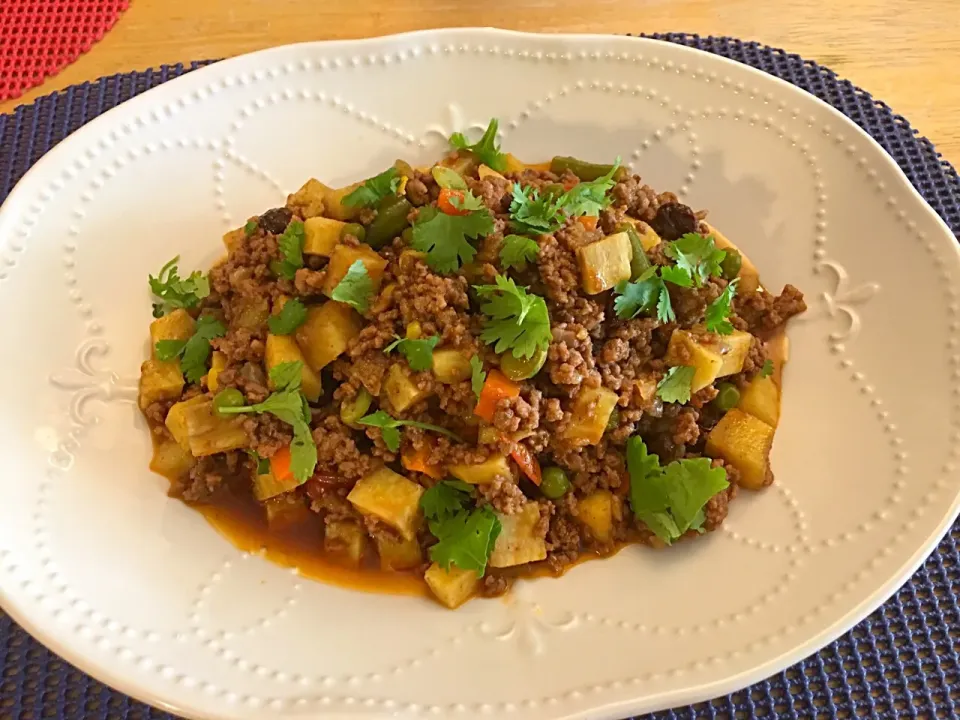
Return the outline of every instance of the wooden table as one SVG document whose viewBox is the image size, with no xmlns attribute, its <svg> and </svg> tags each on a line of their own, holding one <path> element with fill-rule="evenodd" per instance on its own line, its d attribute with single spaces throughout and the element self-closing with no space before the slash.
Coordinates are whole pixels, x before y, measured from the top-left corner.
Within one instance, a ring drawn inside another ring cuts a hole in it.
<svg viewBox="0 0 960 720">
<path fill-rule="evenodd" d="M 947 159 L 960 160 L 960 0 L 915 0 L 908 4 L 885 0 L 607 0 L 327 0 L 134 0 L 113 30 L 85 56 L 58 75 L 16 101 L 0 103 L 0 113 L 62 87 L 105 75 L 182 61 L 230 56 L 274 45 L 307 40 L 362 37 L 444 26 L 492 26 L 529 31 L 626 33 L 679 31 L 734 36 L 780 47 L 825 64 L 888 103 L 936 143 Z"/>
</svg>

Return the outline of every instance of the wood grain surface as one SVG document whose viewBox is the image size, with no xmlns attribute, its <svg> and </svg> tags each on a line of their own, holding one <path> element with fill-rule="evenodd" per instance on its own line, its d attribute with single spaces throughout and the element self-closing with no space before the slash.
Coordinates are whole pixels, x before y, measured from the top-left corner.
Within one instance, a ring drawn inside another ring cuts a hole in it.
<svg viewBox="0 0 960 720">
<path fill-rule="evenodd" d="M 826 65 L 888 103 L 935 143 L 948 159 L 960 162 L 960 128 L 954 118 L 960 113 L 960 0 L 914 0 L 908 3 L 881 0 L 619 0 L 433 0 L 132 0 L 131 7 L 100 43 L 63 72 L 17 100 L 0 103 L 0 113 L 65 86 L 111 74 L 189 60 L 226 57 L 279 44 L 311 40 L 373 36 L 426 28 L 453 26 L 490 26 L 538 32 L 680 32 L 732 36 L 780 47 Z"/>
</svg>

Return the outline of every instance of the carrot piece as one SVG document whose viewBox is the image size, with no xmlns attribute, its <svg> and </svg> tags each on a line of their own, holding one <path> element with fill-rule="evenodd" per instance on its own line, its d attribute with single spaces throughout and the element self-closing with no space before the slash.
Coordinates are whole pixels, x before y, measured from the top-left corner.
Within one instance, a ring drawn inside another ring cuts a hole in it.
<svg viewBox="0 0 960 720">
<path fill-rule="evenodd" d="M 443 477 L 443 473 L 441 469 L 434 465 L 429 465 L 426 461 L 429 453 L 429 449 L 426 445 L 419 449 L 409 448 L 405 449 L 401 454 L 401 461 L 404 468 L 413 472 L 419 472 L 435 479 L 439 479 Z"/>
<path fill-rule="evenodd" d="M 512 458 L 517 464 L 523 473 L 537 486 L 541 485 L 542 474 L 540 465 L 536 457 L 531 453 L 527 447 L 516 442 L 513 449 L 510 454 Z"/>
<path fill-rule="evenodd" d="M 463 216 L 469 214 L 469 210 L 456 207 L 452 202 L 454 198 L 458 198 L 461 206 L 465 198 L 464 192 L 447 188 L 442 188 L 438 197 L 438 208 L 446 214 Z"/>
<path fill-rule="evenodd" d="M 520 394 L 520 385 L 510 380 L 499 370 L 493 369 L 488 374 L 474 411 L 475 415 L 492 424 L 497 403 L 500 399 L 516 397 Z"/>
<path fill-rule="evenodd" d="M 291 467 L 292 459 L 290 447 L 286 446 L 278 450 L 270 458 L 270 464 L 271 472 L 277 481 L 285 481 L 294 476 Z"/>
<path fill-rule="evenodd" d="M 582 216 L 577 218 L 577 221 L 588 231 L 596 231 L 599 219 L 597 216 Z"/>
</svg>

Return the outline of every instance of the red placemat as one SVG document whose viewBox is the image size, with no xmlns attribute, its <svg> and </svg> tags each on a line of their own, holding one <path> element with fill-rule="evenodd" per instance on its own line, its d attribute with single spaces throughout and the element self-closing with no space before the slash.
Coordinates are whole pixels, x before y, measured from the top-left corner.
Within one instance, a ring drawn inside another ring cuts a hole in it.
<svg viewBox="0 0 960 720">
<path fill-rule="evenodd" d="M 85 52 L 113 26 L 119 16 L 129 6 L 129 0 L 0 0 L 0 101 L 17 97 L 29 88 L 39 84 L 47 77 L 55 74 Z"/>
</svg>

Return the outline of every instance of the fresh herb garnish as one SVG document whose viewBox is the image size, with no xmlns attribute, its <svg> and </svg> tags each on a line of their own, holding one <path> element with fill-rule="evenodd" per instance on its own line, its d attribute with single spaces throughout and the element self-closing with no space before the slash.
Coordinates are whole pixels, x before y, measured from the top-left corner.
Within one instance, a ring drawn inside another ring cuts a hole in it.
<svg viewBox="0 0 960 720">
<path fill-rule="evenodd" d="M 290 335 L 299 327 L 304 323 L 307 317 L 307 310 L 305 305 L 296 297 L 285 302 L 279 313 L 268 318 L 268 326 L 271 333 L 275 335 Z"/>
<path fill-rule="evenodd" d="M 258 221 L 255 219 L 251 219 L 245 224 L 244 229 L 245 235 L 248 237 L 254 234 L 258 226 Z"/>
<path fill-rule="evenodd" d="M 630 319 L 641 313 L 648 314 L 655 313 L 659 322 L 664 323 L 673 322 L 676 318 L 662 271 L 668 268 L 660 268 L 661 275 L 657 274 L 658 268 L 652 267 L 646 270 L 633 282 L 623 281 L 617 284 L 614 289 L 617 294 L 614 300 L 614 308 L 618 317 L 622 319 Z"/>
<path fill-rule="evenodd" d="M 405 356 L 411 369 L 415 371 L 424 371 L 432 369 L 433 359 L 433 351 L 440 339 L 437 335 L 428 338 L 420 339 L 398 338 L 383 349 L 386 354 L 398 349 Z"/>
<path fill-rule="evenodd" d="M 462 133 L 456 132 L 451 135 L 449 142 L 454 149 L 469 151 L 483 164 L 500 173 L 506 169 L 507 162 L 506 155 L 501 152 L 496 140 L 498 129 L 498 120 L 495 118 L 490 120 L 486 130 L 478 142 L 471 145 Z"/>
<path fill-rule="evenodd" d="M 256 465 L 256 471 L 257 475 L 264 475 L 270 473 L 271 470 L 269 458 L 261 457 L 257 451 L 248 448 L 247 452 Z"/>
<path fill-rule="evenodd" d="M 472 262 L 477 251 L 466 238 L 476 238 L 491 233 L 495 227 L 491 213 L 485 208 L 474 210 L 464 215 L 453 215 L 442 212 L 433 206 L 421 209 L 413 226 L 412 248 L 426 254 L 426 262 L 434 270 L 441 273 L 455 272 L 461 265 Z M 465 197 L 464 204 L 469 201 Z"/>
<path fill-rule="evenodd" d="M 486 207 L 481 199 L 468 190 L 465 191 L 455 190 L 451 192 L 450 203 L 453 208 L 462 213 L 477 211 L 486 209 Z"/>
<path fill-rule="evenodd" d="M 367 180 L 342 199 L 342 204 L 348 207 L 373 207 L 389 195 L 396 194 L 400 182 L 397 167 L 390 167 L 385 171 Z"/>
<path fill-rule="evenodd" d="M 531 187 L 521 187 L 519 183 L 514 183 L 510 212 L 513 227 L 519 231 L 531 234 L 547 234 L 555 231 L 564 225 L 567 219 L 586 215 L 595 216 L 610 204 L 611 199 L 606 195 L 615 184 L 613 176 L 620 169 L 619 157 L 610 172 L 594 181 L 581 182 L 559 195 L 548 193 L 543 194 Z"/>
<path fill-rule="evenodd" d="M 774 370 L 774 365 L 772 360 L 768 358 L 764 362 L 764 363 L 759 372 L 759 376 L 763 379 L 772 375 Z"/>
<path fill-rule="evenodd" d="M 533 239 L 519 235 L 511 234 L 504 237 L 499 255 L 501 263 L 504 269 L 515 268 L 522 271 L 527 267 L 527 263 L 535 261 L 539 251 L 539 246 Z"/>
<path fill-rule="evenodd" d="M 179 357 L 182 371 L 187 380 L 192 383 L 198 383 L 207 372 L 207 365 L 211 352 L 210 340 L 226 335 L 226 327 L 214 317 L 208 316 L 201 316 L 197 321 L 194 334 L 187 340 L 160 340 L 155 344 L 156 355 L 159 360 L 166 361 Z"/>
<path fill-rule="evenodd" d="M 515 358 L 531 358 L 539 350 L 546 350 L 552 339 L 548 309 L 543 298 L 534 294 L 528 294 L 525 288 L 517 286 L 512 279 L 498 274 L 494 285 L 473 286 L 479 297 L 484 301 L 480 308 L 486 318 L 481 338 L 485 343 L 493 345 L 498 354 L 510 349 Z"/>
<path fill-rule="evenodd" d="M 474 570 L 478 576 L 483 577 L 497 538 L 502 530 L 501 522 L 487 504 L 481 508 L 473 508 L 474 489 L 470 485 L 457 481 L 444 481 L 427 490 L 421 497 L 421 505 L 430 531 L 439 541 L 429 549 L 430 559 L 448 571 L 453 564 L 463 570 Z"/>
<path fill-rule="evenodd" d="M 295 277 L 296 271 L 304 266 L 303 255 L 303 250 L 305 239 L 304 225 L 302 221 L 292 220 L 278 239 L 278 245 L 282 259 L 271 263 L 270 268 L 279 276 L 291 280 Z"/>
<path fill-rule="evenodd" d="M 705 325 L 707 330 L 722 335 L 732 334 L 734 328 L 729 319 L 731 308 L 731 303 L 736 291 L 738 279 L 731 281 L 719 296 L 707 306 L 705 313 Z"/>
<path fill-rule="evenodd" d="M 675 366 L 670 368 L 667 373 L 657 385 L 657 394 L 664 402 L 679 403 L 683 404 L 690 400 L 692 391 L 692 383 L 695 373 L 695 368 L 690 366 Z"/>
<path fill-rule="evenodd" d="M 334 289 L 330 296 L 333 300 L 350 305 L 362 314 L 368 310 L 373 290 L 373 283 L 363 262 L 358 259 L 352 263 L 347 272 Z"/>
<path fill-rule="evenodd" d="M 386 446 L 393 452 L 398 451 L 400 444 L 400 427 L 406 426 L 414 427 L 443 434 L 459 441 L 459 436 L 449 430 L 438 426 L 411 420 L 397 420 L 381 409 L 377 411 L 358 420 L 359 424 L 380 428 L 382 437 Z"/>
<path fill-rule="evenodd" d="M 620 168 L 620 160 L 618 157 L 611 170 L 605 175 L 592 181 L 578 183 L 560 197 L 560 206 L 568 217 L 591 216 L 596 216 L 611 203 L 611 199 L 607 197 L 607 193 L 612 189 L 615 184 L 614 176 Z"/>
<path fill-rule="evenodd" d="M 317 463 L 317 449 L 309 426 L 311 414 L 307 400 L 300 391 L 303 365 L 300 361 L 279 364 L 270 370 L 270 379 L 277 390 L 260 403 L 248 406 L 220 408 L 220 413 L 225 414 L 254 413 L 269 413 L 293 427 L 294 437 L 290 447 L 291 453 L 291 471 L 295 478 L 302 484 L 311 477 Z"/>
<path fill-rule="evenodd" d="M 483 369 L 483 362 L 477 354 L 470 358 L 471 374 L 471 386 L 473 391 L 479 400 L 486 377 L 486 374 Z"/>
<path fill-rule="evenodd" d="M 657 455 L 649 454 L 643 441 L 638 435 L 627 440 L 627 464 L 630 477 L 630 504 L 635 516 L 668 545 L 691 529 L 701 530 L 704 520 L 704 508 L 710 499 L 730 486 L 725 471 L 719 467 L 714 468 L 708 458 L 684 459 L 661 466 Z"/>
<path fill-rule="evenodd" d="M 201 300 L 209 295 L 210 287 L 208 278 L 198 271 L 193 272 L 185 279 L 181 279 L 178 274 L 179 255 L 163 266 L 157 277 L 149 275 L 147 280 L 152 293 L 161 300 L 153 304 L 153 316 L 158 319 L 178 308 L 190 309 L 198 306 Z"/>
<path fill-rule="evenodd" d="M 664 247 L 665 254 L 676 261 L 678 267 L 687 271 L 698 288 L 712 276 L 718 276 L 722 274 L 721 263 L 726 256 L 726 251 L 717 249 L 713 237 L 705 237 L 695 233 L 687 233 L 677 240 L 670 243 Z"/>
</svg>

